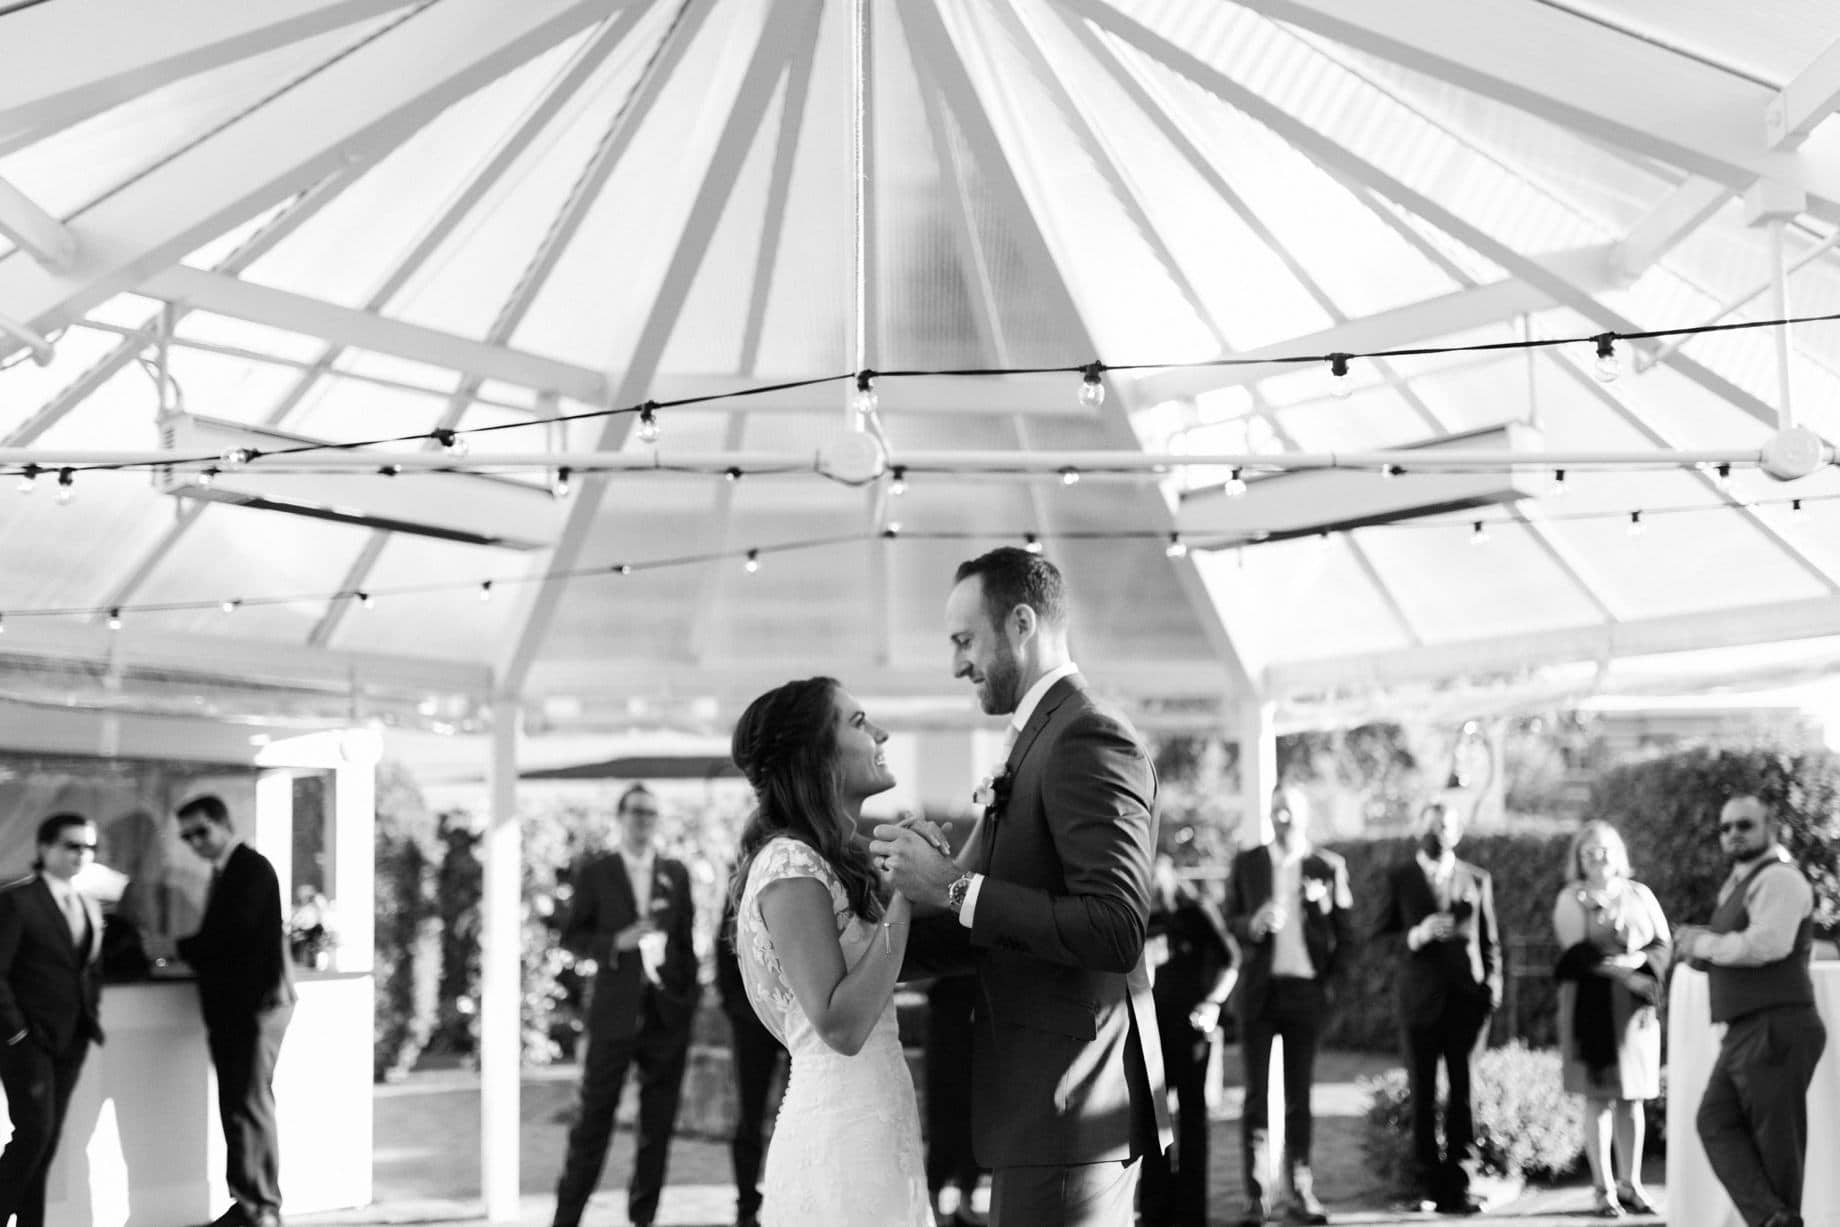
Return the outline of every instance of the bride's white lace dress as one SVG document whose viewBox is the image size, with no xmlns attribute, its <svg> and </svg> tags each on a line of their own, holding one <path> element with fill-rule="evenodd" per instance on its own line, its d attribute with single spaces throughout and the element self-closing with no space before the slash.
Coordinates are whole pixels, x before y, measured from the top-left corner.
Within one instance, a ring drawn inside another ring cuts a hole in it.
<svg viewBox="0 0 1840 1227">
<path fill-rule="evenodd" d="M 764 845 L 752 864 L 737 914 L 736 946 L 744 982 L 756 1013 L 790 1052 L 790 1074 L 766 1158 L 761 1223 L 771 1227 L 934 1227 L 924 1173 L 914 1086 L 898 1037 L 892 998 L 885 1004 L 867 1041 L 855 1056 L 845 1056 L 827 1045 L 802 1010 L 783 975 L 779 955 L 760 915 L 758 896 L 764 884 L 791 877 L 814 877 L 828 888 L 846 965 L 852 967 L 881 936 L 880 927 L 853 914 L 839 879 L 819 855 L 802 841 L 780 836 Z"/>
</svg>

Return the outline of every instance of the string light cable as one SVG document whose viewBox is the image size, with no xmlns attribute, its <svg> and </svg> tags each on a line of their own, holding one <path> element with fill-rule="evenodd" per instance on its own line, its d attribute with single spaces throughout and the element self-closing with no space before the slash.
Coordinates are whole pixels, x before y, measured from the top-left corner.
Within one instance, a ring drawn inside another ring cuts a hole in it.
<svg viewBox="0 0 1840 1227">
<path fill-rule="evenodd" d="M 275 595 L 225 595 L 181 601 L 0 609 L 0 634 L 23 619 L 58 618 L 107 619 L 119 625 L 151 615 L 219 610 L 227 614 L 248 609 L 349 601 L 377 610 L 406 597 L 469 593 L 474 603 L 488 603 L 492 595 L 511 587 L 556 580 L 619 578 L 716 563 L 754 564 L 749 572 L 762 570 L 768 557 L 882 540 L 892 549 L 907 541 L 1021 544 L 1043 553 L 1051 542 L 1143 542 L 1154 545 L 1172 559 L 1185 559 L 1195 552 L 1221 552 L 1319 537 L 1327 544 L 1339 532 L 1442 532 L 1484 546 L 1494 543 L 1495 530 L 1528 530 L 1527 523 L 1507 515 L 1481 519 L 1459 512 L 1459 519 L 1394 521 L 1346 528 L 1316 526 L 1275 531 L 1253 529 L 1227 533 L 1172 532 L 1169 528 L 1008 532 L 877 528 L 719 551 L 707 551 L 558 569 L 539 573 Z M 1810 506 L 1840 502 L 1840 493 L 1732 503 L 1655 505 L 1638 508 L 1546 514 L 1539 523 L 1618 522 L 1643 528 L 1656 520 L 1717 513 L 1752 514 L 1780 510 L 1791 527 L 1808 518 Z"/>
</svg>

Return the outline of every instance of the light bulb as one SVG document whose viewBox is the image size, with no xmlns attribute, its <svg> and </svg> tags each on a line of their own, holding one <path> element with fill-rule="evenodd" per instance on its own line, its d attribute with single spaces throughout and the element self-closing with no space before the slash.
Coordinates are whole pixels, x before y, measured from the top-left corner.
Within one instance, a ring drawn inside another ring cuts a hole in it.
<svg viewBox="0 0 1840 1227">
<path fill-rule="evenodd" d="M 1173 559 L 1185 558 L 1188 554 L 1188 548 L 1181 538 L 1179 533 L 1172 532 L 1168 543 L 1165 548 L 1166 557 Z"/>
<path fill-rule="evenodd" d="M 660 428 L 656 415 L 656 404 L 648 401 L 641 408 L 636 432 L 641 442 L 650 445 L 658 444 L 660 435 Z"/>
<path fill-rule="evenodd" d="M 758 550 L 751 548 L 747 550 L 744 571 L 748 574 L 756 574 L 759 569 Z"/>
<path fill-rule="evenodd" d="M 1070 466 L 1060 469 L 1060 477 L 1063 485 L 1070 486 L 1077 484 L 1081 480 L 1081 475 L 1077 468 Z"/>
<path fill-rule="evenodd" d="M 220 459 L 225 467 L 233 469 L 238 468 L 248 462 L 252 455 L 251 449 L 241 448 L 228 448 L 221 452 Z"/>
<path fill-rule="evenodd" d="M 1479 546 L 1487 543 L 1488 539 L 1487 529 L 1483 521 L 1478 520 L 1473 523 L 1470 541 L 1473 546 Z"/>
<path fill-rule="evenodd" d="M 852 398 L 852 404 L 855 412 L 862 416 L 871 416 L 877 411 L 879 400 L 875 388 L 875 376 L 873 371 L 864 370 L 858 374 L 855 391 Z"/>
<path fill-rule="evenodd" d="M 61 505 L 68 505 L 74 497 L 74 472 L 72 468 L 67 467 L 60 470 L 57 479 L 57 502 Z"/>
<path fill-rule="evenodd" d="M 1552 483 L 1549 493 L 1555 496 L 1563 496 L 1569 491 L 1566 482 L 1566 469 L 1554 469 Z"/>
<path fill-rule="evenodd" d="M 199 472 L 194 479 L 194 484 L 201 488 L 211 488 L 219 471 L 216 467 L 207 467 Z"/>
<path fill-rule="evenodd" d="M 732 466 L 725 470 L 725 478 L 731 484 L 737 483 L 743 477 L 743 470 L 738 467 Z"/>
<path fill-rule="evenodd" d="M 1720 462 L 1714 468 L 1714 481 L 1716 488 L 1722 491 L 1729 490 L 1730 484 L 1731 464 L 1727 462 Z"/>
<path fill-rule="evenodd" d="M 442 428 L 432 432 L 431 437 L 437 442 L 451 455 L 460 456 L 466 455 L 470 450 L 470 442 L 465 436 L 451 429 Z"/>
<path fill-rule="evenodd" d="M 1628 535 L 1632 537 L 1638 537 L 1644 532 L 1645 526 L 1642 520 L 1642 513 L 1639 509 L 1630 513 L 1628 528 Z"/>
<path fill-rule="evenodd" d="M 1596 349 L 1596 358 L 1594 368 L 1595 379 L 1604 383 L 1614 382 L 1620 375 L 1620 361 L 1616 353 L 1613 334 L 1605 333 L 1594 338 Z"/>
<path fill-rule="evenodd" d="M 1043 547 L 1035 533 L 1025 533 L 1024 549 L 1031 554 L 1038 555 L 1043 554 Z"/>
<path fill-rule="evenodd" d="M 906 469 L 902 466 L 893 466 L 890 471 L 890 479 L 888 492 L 891 497 L 899 497 L 905 494 L 907 487 L 905 477 Z"/>
<path fill-rule="evenodd" d="M 1082 379 L 1078 394 L 1078 401 L 1081 406 L 1090 410 L 1096 410 L 1104 404 L 1106 391 L 1102 376 L 1105 367 L 1096 361 L 1085 366 L 1082 370 Z"/>
<path fill-rule="evenodd" d="M 1349 362 L 1351 355 L 1343 353 L 1329 354 L 1330 372 L 1332 377 L 1331 392 L 1338 399 L 1347 399 L 1355 390 L 1349 378 Z"/>
<path fill-rule="evenodd" d="M 484 603 L 488 602 L 492 599 L 493 593 L 493 581 L 488 580 L 480 582 L 479 591 L 479 602 Z"/>
<path fill-rule="evenodd" d="M 1228 480 L 1224 483 L 1223 492 L 1227 497 L 1234 498 L 1243 496 L 1247 490 L 1247 484 L 1243 478 L 1243 471 L 1241 467 L 1236 466 L 1231 469 Z"/>
<path fill-rule="evenodd" d="M 884 536 L 890 538 L 894 538 L 898 537 L 902 529 L 902 523 L 899 521 L 889 521 L 884 529 Z"/>
<path fill-rule="evenodd" d="M 122 626 L 122 616 L 120 607 L 114 607 L 109 610 L 107 625 L 109 630 L 114 631 L 119 631 Z"/>
<path fill-rule="evenodd" d="M 363 609 L 370 610 L 375 605 L 372 597 L 368 592 L 360 591 L 356 593 L 359 606 Z"/>
<path fill-rule="evenodd" d="M 220 608 L 224 614 L 231 614 L 237 611 L 243 602 L 239 599 L 227 599 L 221 602 Z"/>
<path fill-rule="evenodd" d="M 1382 466 L 1381 471 L 1382 478 L 1391 479 L 1400 476 L 1404 471 L 1402 467 L 1393 463 L 1387 463 Z"/>
<path fill-rule="evenodd" d="M 565 465 L 557 469 L 550 484 L 550 490 L 553 497 L 559 500 L 567 498 L 571 490 L 571 469 Z"/>
<path fill-rule="evenodd" d="M 30 494 L 35 491 L 37 480 L 40 470 L 36 464 L 28 464 L 21 470 L 20 479 L 17 488 L 20 494 Z"/>
</svg>

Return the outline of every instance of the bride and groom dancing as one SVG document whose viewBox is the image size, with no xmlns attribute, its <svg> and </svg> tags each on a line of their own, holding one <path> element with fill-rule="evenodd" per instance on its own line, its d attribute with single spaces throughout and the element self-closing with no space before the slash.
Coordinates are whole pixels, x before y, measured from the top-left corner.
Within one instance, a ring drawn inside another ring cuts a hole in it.
<svg viewBox="0 0 1840 1227">
<path fill-rule="evenodd" d="M 835 679 L 792 681 L 755 699 L 733 732 L 733 758 L 756 792 L 757 806 L 743 831 L 734 886 L 739 901 L 734 942 L 752 1007 L 791 1052 L 791 1071 L 766 1164 L 762 1223 L 825 1227 L 933 1227 L 913 1086 L 898 1038 L 892 996 L 897 979 L 974 969 L 980 981 L 973 1059 L 975 1152 L 993 1172 L 991 1220 L 997 1227 L 1129 1227 L 1142 1156 L 1160 1155 L 1170 1141 L 1160 1050 L 1143 946 L 1152 886 L 1154 770 L 1126 719 L 1092 697 L 1068 655 L 1066 594 L 1057 568 L 1025 550 L 1002 548 L 960 565 L 945 611 L 955 674 L 972 682 L 985 713 L 1011 716 L 1012 745 L 996 797 L 955 862 L 927 821 L 878 825 L 866 847 L 855 835 L 863 801 L 894 786 L 881 747 L 888 737 Z"/>
</svg>

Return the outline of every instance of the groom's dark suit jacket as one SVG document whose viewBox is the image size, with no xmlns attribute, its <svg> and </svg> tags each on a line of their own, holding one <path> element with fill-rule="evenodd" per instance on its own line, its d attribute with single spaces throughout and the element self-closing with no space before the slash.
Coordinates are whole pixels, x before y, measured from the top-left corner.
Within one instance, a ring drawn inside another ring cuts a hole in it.
<svg viewBox="0 0 1840 1227">
<path fill-rule="evenodd" d="M 994 1168 L 1118 1161 L 1168 1146 L 1171 1139 L 1161 1053 L 1144 948 L 1150 902 L 1156 782 L 1150 759 L 1127 719 L 1091 696 L 1077 674 L 1052 685 L 1017 738 L 1008 760 L 1007 801 L 985 814 L 959 862 L 985 874 L 969 933 L 970 961 L 980 979 L 974 1051 L 974 1149 L 980 1163 Z M 943 915 L 918 925 L 913 965 L 925 963 L 968 934 L 956 917 Z"/>
</svg>

